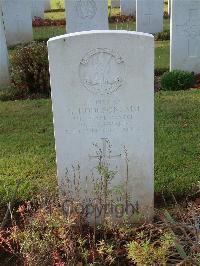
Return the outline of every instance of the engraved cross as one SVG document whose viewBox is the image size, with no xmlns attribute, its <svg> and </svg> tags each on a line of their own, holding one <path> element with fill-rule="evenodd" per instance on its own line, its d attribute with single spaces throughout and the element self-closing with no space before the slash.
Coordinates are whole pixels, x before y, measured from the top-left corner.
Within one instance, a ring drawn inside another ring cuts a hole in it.
<svg viewBox="0 0 200 266">
<path fill-rule="evenodd" d="M 151 23 L 151 19 L 152 13 L 150 7 L 148 11 L 148 13 L 147 11 L 144 15 L 147 17 L 148 23 L 147 21 L 148 25 Z"/>
<path fill-rule="evenodd" d="M 108 160 L 115 158 L 117 158 L 121 157 L 121 154 L 115 155 L 111 155 L 111 151 L 107 151 L 108 149 L 108 142 L 109 142 L 107 138 L 101 138 L 102 143 L 102 147 L 99 151 L 96 156 L 93 156 L 89 155 L 89 157 L 90 159 L 95 158 L 99 159 L 101 167 L 102 166 L 103 166 L 107 167 L 108 165 Z"/>
<path fill-rule="evenodd" d="M 180 35 L 183 35 L 187 37 L 188 39 L 188 56 L 191 57 L 199 57 L 200 37 L 200 10 L 192 9 L 189 10 L 189 15 L 187 20 L 184 24 L 176 25 L 176 27 L 181 29 Z"/>
<path fill-rule="evenodd" d="M 181 28 L 183 33 L 187 36 L 185 37 L 192 38 L 199 37 L 200 35 L 200 10 L 192 9 L 189 10 L 189 15 L 185 23 L 184 24 L 176 25 L 177 28 Z"/>
</svg>

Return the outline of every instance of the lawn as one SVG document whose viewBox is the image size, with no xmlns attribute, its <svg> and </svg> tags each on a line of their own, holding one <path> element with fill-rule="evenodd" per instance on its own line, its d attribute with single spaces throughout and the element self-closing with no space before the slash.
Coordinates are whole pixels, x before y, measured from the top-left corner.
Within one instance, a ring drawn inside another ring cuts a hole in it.
<svg viewBox="0 0 200 266">
<path fill-rule="evenodd" d="M 33 27 L 33 36 L 34 40 L 47 40 L 52 37 L 59 36 L 57 35 L 62 35 L 66 33 L 66 29 L 65 26 L 52 26 L 48 27 Z"/>
<path fill-rule="evenodd" d="M 131 30 L 135 30 L 136 28 L 136 23 L 132 21 L 128 22 L 130 23 L 120 23 L 110 24 L 110 29 L 116 29 Z M 59 12 L 45 12 L 45 18 L 47 19 L 58 20 L 65 19 L 65 12 L 61 11 Z M 163 28 L 165 30 L 169 30 L 170 28 L 170 20 L 168 19 L 164 19 Z M 113 10 L 109 11 L 110 15 L 115 15 L 120 13 L 118 12 L 116 12 L 115 9 L 111 9 Z"/>
<path fill-rule="evenodd" d="M 0 169 L 0 181 L 2 185 L 0 187 L 0 202 L 5 200 L 6 196 L 13 193 L 13 189 L 15 189 L 16 180 L 22 180 L 20 187 L 19 199 L 25 199 L 34 194 L 36 189 L 38 191 L 39 187 L 45 187 L 52 183 L 53 186 L 55 183 L 55 159 L 53 133 L 51 107 L 50 100 L 26 100 L 28 101 L 1 102 L 0 107 L 0 148 L 1 152 Z"/>
<path fill-rule="evenodd" d="M 156 94 L 155 123 L 156 123 L 155 130 L 155 188 L 157 192 L 164 191 L 169 193 L 172 192 L 177 196 L 183 196 L 192 191 L 192 188 L 195 187 L 197 181 L 200 181 L 200 169 L 199 165 L 200 159 L 200 125 L 199 121 L 200 115 L 200 91 L 196 90 L 191 91 L 173 92 L 161 92 Z"/>
<path fill-rule="evenodd" d="M 155 68 L 158 69 L 168 69 L 169 67 L 170 47 L 169 41 L 156 41 L 155 44 Z M 46 40 L 51 37 L 59 35 L 65 34 L 65 26 L 55 26 L 53 27 L 34 27 L 34 39 L 37 40 Z M 119 24 L 116 26 L 120 27 L 117 29 L 125 29 L 125 27 L 123 24 Z M 111 24 L 110 27 L 111 29 L 115 29 L 116 25 Z M 128 27 L 131 28 L 133 25 L 130 23 Z"/>
<path fill-rule="evenodd" d="M 167 69 L 169 68 L 170 54 L 170 42 L 168 41 L 156 41 L 155 44 L 155 68 L 158 69 Z"/>
<path fill-rule="evenodd" d="M 170 55 L 169 41 L 156 41 L 155 44 L 155 68 L 158 69 L 168 69 L 169 67 L 169 53 Z M 34 27 L 33 30 L 33 34 L 34 40 L 48 40 L 49 38 L 64 34 L 66 33 L 66 31 L 65 26 L 51 26 L 49 27 Z M 109 26 L 110 30 L 125 30 L 134 31 L 136 28 L 136 24 L 133 20 L 125 23 L 110 23 Z M 45 14 L 45 18 L 56 20 L 54 19 L 65 19 L 65 12 L 59 12 L 46 12 Z M 57 8 L 64 8 L 64 0 L 52 0 L 51 3 L 52 8 L 56 9 Z M 163 31 L 164 30 L 169 30 L 170 26 L 170 22 L 169 19 L 164 19 Z M 109 12 L 111 12 L 111 15 L 118 13 L 119 13 L 119 9 L 109 9 Z M 165 9 L 167 5 L 165 3 Z"/>
<path fill-rule="evenodd" d="M 1 152 L 0 167 L 0 180 L 1 184 L 0 191 L 0 203 L 5 203 L 11 196 L 15 189 L 17 180 L 21 180 L 19 191 L 17 198 L 19 200 L 25 200 L 36 196 L 40 191 L 48 188 L 53 191 L 56 186 L 56 173 L 54 143 L 51 105 L 51 101 L 47 99 L 30 100 L 7 102 L 1 102 L 0 107 L 0 148 Z M 178 197 L 183 197 L 192 192 L 194 187 L 200 178 L 199 166 L 200 154 L 200 137 L 199 139 L 200 125 L 199 121 L 200 113 L 200 91 L 194 90 L 193 91 L 169 92 L 162 92 L 156 93 L 155 100 L 155 191 L 168 195 L 172 192 Z"/>
</svg>

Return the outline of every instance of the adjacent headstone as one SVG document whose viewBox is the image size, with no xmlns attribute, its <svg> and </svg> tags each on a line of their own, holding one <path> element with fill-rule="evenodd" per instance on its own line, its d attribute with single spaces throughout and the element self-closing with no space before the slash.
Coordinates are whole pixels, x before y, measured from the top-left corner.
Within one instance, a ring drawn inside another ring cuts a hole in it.
<svg viewBox="0 0 200 266">
<path fill-rule="evenodd" d="M 163 30 L 163 18 L 164 4 L 163 0 L 136 0 L 136 30 L 139 32 L 153 33 L 162 32 Z"/>
<path fill-rule="evenodd" d="M 1 46 L 0 55 L 0 88 L 2 88 L 8 86 L 10 81 L 9 79 L 9 75 L 8 58 L 8 54 L 6 42 L 5 35 L 3 20 L 1 6 L 0 4 L 0 48 Z"/>
<path fill-rule="evenodd" d="M 111 3 L 111 7 L 114 8 L 120 8 L 120 0 L 112 0 Z"/>
<path fill-rule="evenodd" d="M 121 15 L 131 16 L 136 14 L 136 0 L 121 0 Z"/>
<path fill-rule="evenodd" d="M 104 30 L 108 29 L 108 2 L 105 0 L 100 0 L 102 1 L 96 0 L 65 0 L 66 14 L 67 21 L 66 25 L 68 33 L 92 30 Z"/>
<path fill-rule="evenodd" d="M 154 190 L 153 185 L 154 129 L 154 41 L 153 35 L 126 31 L 91 31 L 65 35 L 53 38 L 48 41 L 54 124 L 56 146 L 58 178 L 61 196 L 75 194 L 76 200 L 80 197 L 83 203 L 90 202 L 95 197 L 102 209 L 102 196 L 108 198 L 115 198 L 115 193 L 124 200 L 126 195 L 132 210 L 135 214 L 136 210 L 148 216 L 152 215 Z M 108 177 L 102 177 L 97 169 L 97 164 L 109 170 L 109 177 L 113 176 L 107 184 Z M 121 212 L 127 210 L 127 203 L 121 203 Z M 111 211 L 112 215 L 117 218 L 116 204 Z M 91 217 L 95 212 L 90 213 Z M 107 192 L 106 197 L 104 188 Z"/>
<path fill-rule="evenodd" d="M 44 19 L 44 16 L 45 4 L 44 0 L 32 0 L 32 18 L 40 18 Z"/>
<path fill-rule="evenodd" d="M 32 27 L 31 8 L 31 1 L 23 0 L 2 0 L 2 6 L 3 16 L 5 28 L 6 35 L 7 45 L 15 45 L 21 43 L 25 43 L 31 41 L 33 37 Z"/>
<path fill-rule="evenodd" d="M 50 0 L 44 0 L 44 10 L 46 11 L 51 10 L 51 5 Z"/>
<path fill-rule="evenodd" d="M 173 70 L 177 69 L 181 70 L 192 71 L 196 73 L 200 73 L 200 1 L 194 0 L 186 1 L 174 0 L 172 1 L 171 20 L 171 30 L 170 51 L 171 49 L 170 58 L 170 69 Z"/>
</svg>

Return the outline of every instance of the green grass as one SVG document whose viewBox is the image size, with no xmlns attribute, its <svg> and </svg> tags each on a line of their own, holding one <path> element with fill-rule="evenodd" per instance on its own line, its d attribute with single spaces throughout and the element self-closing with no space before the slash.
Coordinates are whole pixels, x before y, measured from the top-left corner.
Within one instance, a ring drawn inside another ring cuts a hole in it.
<svg viewBox="0 0 200 266">
<path fill-rule="evenodd" d="M 33 36 L 34 40 L 47 40 L 52 37 L 59 36 L 57 35 L 62 35 L 66 33 L 66 27 L 64 26 L 52 26 L 48 27 L 33 27 Z"/>
<path fill-rule="evenodd" d="M 165 41 L 161 42 L 159 41 L 155 43 L 155 67 L 158 69 L 168 69 L 169 67 L 169 41 Z M 65 34 L 65 27 L 35 27 L 34 30 L 34 38 L 35 40 L 48 39 L 48 38 L 60 35 Z M 136 23 L 132 21 L 125 23 L 110 23 L 109 28 L 112 30 L 127 30 L 134 31 L 136 28 Z M 47 12 L 46 14 L 45 12 L 45 17 L 49 19 L 65 19 L 65 13 L 63 12 Z M 169 19 L 164 19 L 164 23 L 163 28 L 165 30 L 169 30 L 170 26 L 170 22 Z M 119 13 L 119 9 L 112 9 L 111 11 L 111 15 Z M 52 5 L 55 9 L 56 4 L 55 3 L 59 1 L 59 0 L 54 0 L 52 1 Z M 60 2 L 62 7 L 62 1 L 60 0 Z M 165 9 L 167 5 L 165 3 Z"/>
<path fill-rule="evenodd" d="M 56 184 L 56 173 L 54 143 L 51 107 L 51 101 L 46 99 L 32 100 L 5 102 L 0 102 L 0 149 L 1 153 L 0 166 L 0 203 L 5 203 L 11 196 L 15 188 L 17 180 L 22 180 L 18 195 L 18 200 L 25 200 L 36 196 L 40 190 L 50 186 L 52 190 L 55 190 Z M 199 166 L 200 154 L 200 137 L 199 139 L 200 125 L 199 121 L 200 113 L 200 91 L 168 92 L 160 92 L 156 94 L 155 107 L 155 192 L 164 192 L 167 196 L 172 192 L 177 196 L 184 196 L 192 192 L 194 186 L 200 178 Z"/>
<path fill-rule="evenodd" d="M 170 50 L 169 41 L 156 41 L 155 44 L 155 65 L 156 69 L 168 69 L 169 67 L 169 60 Z M 46 40 L 51 37 L 53 37 L 59 35 L 65 34 L 65 26 L 60 27 L 58 26 L 50 27 L 35 27 L 33 28 L 34 38 L 36 40 L 41 40 L 45 39 Z M 120 24 L 118 24 L 119 28 L 117 29 L 125 29 L 125 24 L 124 26 L 122 22 L 120 26 Z M 132 31 L 133 27 L 133 24 L 130 23 L 129 25 L 127 24 L 129 28 L 129 30 L 131 29 Z M 115 25 L 114 24 L 110 24 L 110 28 L 113 29 L 115 29 Z"/>
<path fill-rule="evenodd" d="M 158 41 L 156 42 L 155 43 L 155 67 L 158 69 L 168 69 L 169 67 L 169 41 Z M 49 27 L 35 27 L 33 28 L 33 32 L 34 40 L 46 40 L 52 37 L 65 34 L 66 33 L 65 26 L 53 26 Z M 131 21 L 127 23 L 110 23 L 109 27 L 110 27 L 111 30 L 117 30 L 115 29 L 122 30 L 127 30 L 134 31 L 136 27 L 136 26 L 135 22 Z M 45 14 L 49 14 L 49 19 L 51 15 L 52 17 L 50 18 L 55 19 L 60 17 L 56 16 L 55 18 L 54 13 L 57 15 L 62 13 L 64 19 L 64 12 L 57 12 L 49 13 L 51 12 Z M 169 28 L 169 20 L 167 19 L 165 20 L 164 21 L 164 30 L 170 29 Z"/>
<path fill-rule="evenodd" d="M 55 36 L 59 35 L 61 31 L 61 34 L 65 33 L 65 27 L 61 27 L 61 29 L 59 29 L 58 25 L 57 27 L 53 26 L 48 26 L 50 27 L 33 27 L 34 37 L 34 39 L 38 39 L 38 34 L 40 37 L 41 38 L 45 39 L 51 37 L 52 37 L 52 33 L 53 34 L 54 34 L 53 36 Z M 115 29 L 122 30 L 127 30 L 134 31 L 136 28 L 136 23 L 132 21 L 125 23 L 111 23 L 109 24 L 109 28 L 112 30 L 117 30 Z M 169 29 L 169 22 L 168 20 L 164 20 L 164 30 Z M 49 14 L 51 14 L 50 12 Z M 63 30 L 64 28 L 64 32 Z"/>
<path fill-rule="evenodd" d="M 170 42 L 168 41 L 156 41 L 155 44 L 155 68 L 158 69 L 167 69 L 169 68 L 170 54 Z"/>
<path fill-rule="evenodd" d="M 200 125 L 199 121 L 200 117 L 200 91 L 195 91 L 167 92 L 161 92 L 156 95 L 156 107 L 155 150 L 155 189 L 157 192 L 164 191 L 168 194 L 172 192 L 177 196 L 184 196 L 188 193 L 191 193 L 192 189 L 200 179 L 199 163 L 200 159 Z"/>
<path fill-rule="evenodd" d="M 37 193 L 41 187 L 45 187 L 50 184 L 55 187 L 55 160 L 54 145 L 52 121 L 51 108 L 49 100 L 26 100 L 28 101 L 4 102 L 0 102 L 0 149 L 1 153 L 0 166 L 1 171 L 0 172 L 0 202 L 5 201 L 12 194 L 16 184 L 16 180 L 22 180 L 22 184 L 19 191 L 18 198 L 21 200 L 27 199 Z"/>
<path fill-rule="evenodd" d="M 129 23 L 120 23 L 110 24 L 110 29 L 123 28 L 121 29 L 130 30 L 135 30 L 136 28 L 136 24 L 135 22 L 131 22 Z M 61 19 L 65 19 L 65 12 L 46 12 L 45 14 L 45 18 L 48 19 L 57 20 Z M 170 20 L 168 19 L 164 19 L 163 28 L 165 30 L 169 30 L 170 28 Z M 111 15 L 115 15 L 119 14 L 119 10 L 113 9 L 111 11 Z"/>
</svg>

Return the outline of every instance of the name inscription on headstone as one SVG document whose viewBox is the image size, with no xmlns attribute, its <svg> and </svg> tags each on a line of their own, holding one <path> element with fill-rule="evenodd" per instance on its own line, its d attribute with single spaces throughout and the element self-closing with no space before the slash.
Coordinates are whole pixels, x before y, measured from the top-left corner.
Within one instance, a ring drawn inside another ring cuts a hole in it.
<svg viewBox="0 0 200 266">
<path fill-rule="evenodd" d="M 154 91 L 153 85 L 154 77 L 153 73 L 154 63 L 154 39 L 152 35 L 125 31 L 92 31 L 75 33 L 51 39 L 48 43 L 50 66 L 52 95 L 58 176 L 60 194 L 62 198 L 70 192 L 71 198 L 80 199 L 81 203 L 86 204 L 91 201 L 99 199 L 118 207 L 118 203 L 126 208 L 128 202 L 142 214 L 149 217 L 152 215 L 153 205 L 153 149 L 154 137 L 153 122 L 154 114 L 153 109 Z M 94 216 L 90 216 L 91 221 Z"/>
<path fill-rule="evenodd" d="M 126 132 L 134 131 L 134 117 L 138 114 L 140 110 L 140 106 L 136 105 L 122 106 L 119 99 L 100 99 L 95 101 L 95 106 L 85 105 L 81 105 L 76 107 L 76 111 L 74 108 L 70 108 L 66 106 L 66 114 L 72 123 L 76 123 L 76 127 L 71 128 L 64 131 L 69 134 L 74 133 L 82 133 L 86 132 L 91 133 L 111 133 L 117 131 L 115 130 L 120 130 Z"/>
</svg>

